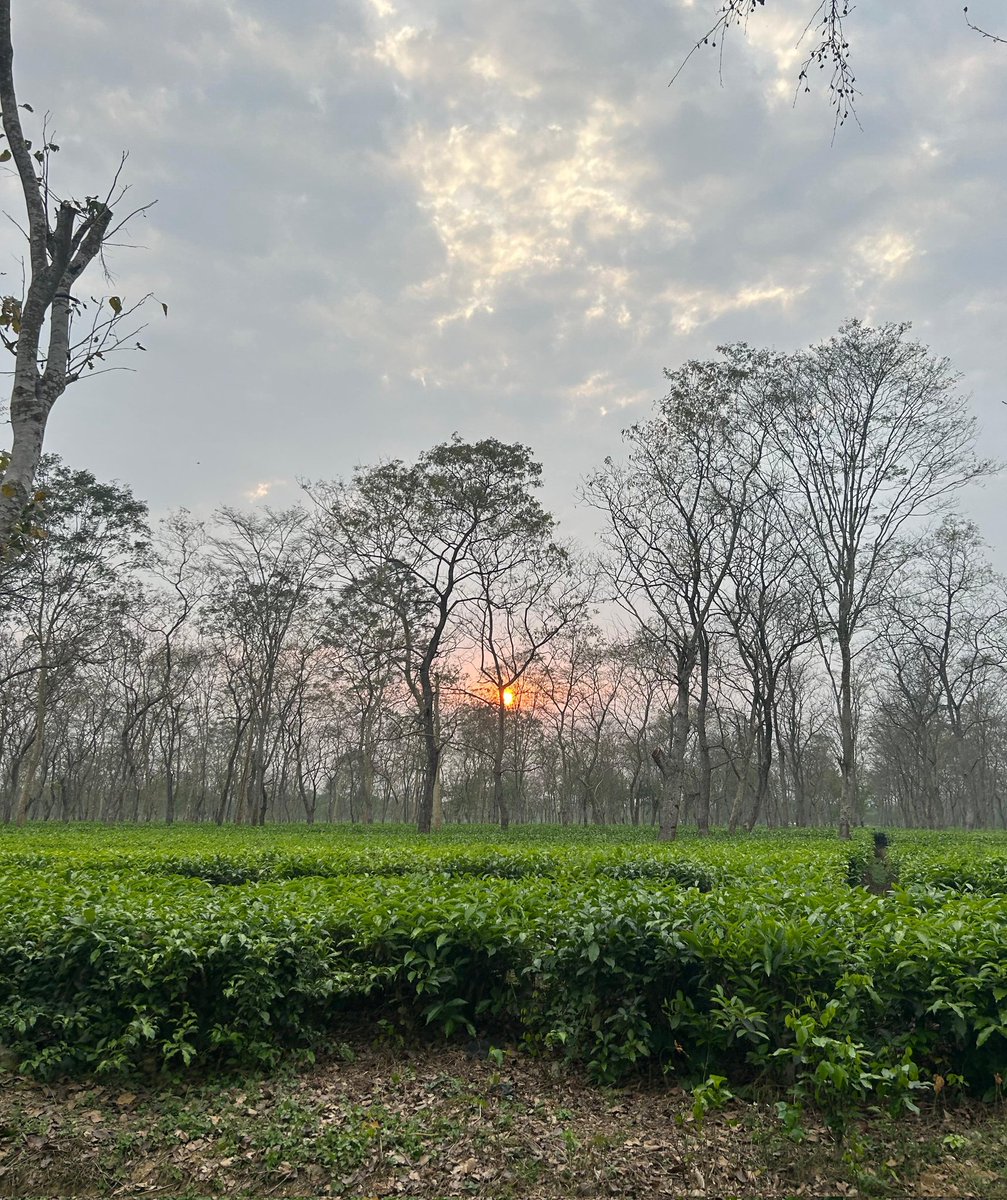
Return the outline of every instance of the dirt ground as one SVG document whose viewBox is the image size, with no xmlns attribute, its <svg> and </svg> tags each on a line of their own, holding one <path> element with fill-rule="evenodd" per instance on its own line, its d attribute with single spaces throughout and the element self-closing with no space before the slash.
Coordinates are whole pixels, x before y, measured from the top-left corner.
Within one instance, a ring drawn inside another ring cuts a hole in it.
<svg viewBox="0 0 1007 1200">
<path fill-rule="evenodd" d="M 190 1200 L 212 1197 L 311 1197 L 536 1200 L 582 1197 L 1007 1197 L 1007 1115 L 998 1107 L 932 1102 L 920 1117 L 870 1117 L 852 1123 L 841 1143 L 810 1113 L 788 1135 L 771 1098 L 726 1099 L 697 1118 L 692 1095 L 668 1083 L 617 1089 L 599 1088 L 562 1064 L 487 1045 L 408 1047 L 375 1045 L 359 1038 L 336 1043 L 317 1063 L 264 1076 L 156 1084 L 40 1083 L 10 1074 L 0 1076 L 0 1197 L 152 1197 Z"/>
</svg>

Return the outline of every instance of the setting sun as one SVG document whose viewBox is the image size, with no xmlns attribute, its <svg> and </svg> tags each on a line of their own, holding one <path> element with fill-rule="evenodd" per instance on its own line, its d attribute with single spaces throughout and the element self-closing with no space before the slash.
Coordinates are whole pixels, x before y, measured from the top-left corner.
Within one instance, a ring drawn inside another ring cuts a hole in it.
<svg viewBox="0 0 1007 1200">
<path fill-rule="evenodd" d="M 504 707 L 512 707 L 515 701 L 515 693 L 510 689 L 508 688 L 503 690 L 501 698 Z"/>
</svg>

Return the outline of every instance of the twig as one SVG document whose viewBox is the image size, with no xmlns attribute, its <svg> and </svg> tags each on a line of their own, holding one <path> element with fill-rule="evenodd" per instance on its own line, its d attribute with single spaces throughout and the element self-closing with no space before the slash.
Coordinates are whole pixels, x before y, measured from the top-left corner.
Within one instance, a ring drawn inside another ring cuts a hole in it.
<svg viewBox="0 0 1007 1200">
<path fill-rule="evenodd" d="M 967 26 L 983 38 L 999 44 L 1007 44 L 1007 38 L 992 33 L 980 27 L 972 22 L 968 16 L 968 6 L 964 6 L 963 12 Z"/>
</svg>

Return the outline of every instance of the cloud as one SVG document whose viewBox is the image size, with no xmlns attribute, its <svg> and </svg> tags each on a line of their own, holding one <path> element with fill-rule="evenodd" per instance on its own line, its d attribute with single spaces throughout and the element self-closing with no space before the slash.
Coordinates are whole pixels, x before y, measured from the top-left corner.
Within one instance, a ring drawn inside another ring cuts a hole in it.
<svg viewBox="0 0 1007 1200">
<path fill-rule="evenodd" d="M 267 498 L 276 487 L 282 487 L 286 486 L 286 481 L 281 479 L 276 479 L 257 483 L 243 493 L 245 497 L 250 503 Z"/>
<path fill-rule="evenodd" d="M 863 132 L 849 126 L 833 142 L 831 113 L 821 90 L 793 105 L 802 4 L 766 6 L 729 39 L 722 87 L 715 50 L 696 54 L 671 90 L 666 81 L 710 22 L 715 4 L 650 1 L 613 10 L 610 0 L 565 0 L 511 5 L 482 0 L 174 0 L 169 4 L 36 0 L 20 7 L 16 32 L 19 87 L 38 112 L 52 110 L 60 137 L 59 186 L 71 194 L 94 194 L 128 146 L 133 196 L 160 201 L 129 239 L 146 248 L 109 255 L 120 294 L 158 293 L 171 307 L 145 334 L 141 369 L 82 384 L 54 409 L 49 436 L 67 460 L 133 483 L 156 511 L 182 502 L 199 511 L 236 497 L 272 501 L 285 479 L 331 477 L 387 455 L 410 457 L 454 432 L 526 441 L 545 461 L 548 498 L 574 525 L 587 519 L 572 505 L 578 479 L 618 446 L 616 416 L 640 413 L 663 394 L 663 370 L 737 340 L 789 349 L 829 336 L 848 315 L 914 320 L 918 334 L 955 361 L 988 417 L 991 452 L 1007 452 L 1000 396 L 1007 322 L 1007 253 L 995 216 L 1005 207 L 1007 64 L 994 47 L 979 44 L 942 0 L 858 7 L 851 21 Z M 9 226 L 0 268 L 17 275 L 22 246 Z M 0 173 L 6 209 L 18 208 L 13 179 Z M 992 485 L 983 501 L 993 513 L 1003 499 Z"/>
<path fill-rule="evenodd" d="M 672 314 L 673 327 L 681 334 L 688 334 L 726 315 L 745 311 L 763 305 L 778 305 L 784 312 L 809 291 L 810 284 L 781 285 L 769 280 L 756 284 L 743 286 L 734 292 L 718 292 L 712 289 L 702 289 L 695 291 L 679 291 L 671 288 L 664 297 Z"/>
<path fill-rule="evenodd" d="M 873 234 L 869 234 L 858 242 L 855 249 L 863 267 L 870 273 L 886 280 L 892 280 L 902 272 L 918 253 L 918 249 L 913 240 L 906 233 L 896 230 L 886 230 Z"/>
</svg>

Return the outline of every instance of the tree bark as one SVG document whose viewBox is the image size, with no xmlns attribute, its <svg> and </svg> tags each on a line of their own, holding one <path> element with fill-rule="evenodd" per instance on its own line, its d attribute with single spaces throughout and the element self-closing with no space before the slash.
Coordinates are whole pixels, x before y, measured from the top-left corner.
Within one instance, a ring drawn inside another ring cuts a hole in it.
<svg viewBox="0 0 1007 1200">
<path fill-rule="evenodd" d="M 493 790 L 494 812 L 501 828 L 505 829 L 509 827 L 510 815 L 505 794 L 503 772 L 503 763 L 505 747 L 506 725 L 506 707 L 503 702 L 502 693 L 498 698 L 496 709 L 493 766 Z"/>
<path fill-rule="evenodd" d="M 43 657 L 39 670 L 36 694 L 34 735 L 21 777 L 16 815 L 16 825 L 21 826 L 26 824 L 36 777 L 44 746 L 44 727 L 48 700 L 47 691 L 48 676 L 46 663 Z"/>
<path fill-rule="evenodd" d="M 52 229 L 36 171 L 37 165 L 22 130 L 13 77 L 13 51 L 10 26 L 10 0 L 0 0 L 0 104 L 4 134 L 19 176 L 28 218 L 30 277 L 20 317 L 10 408 L 12 443 L 0 486 L 0 554 L 7 554 L 26 512 L 32 504 L 34 478 L 42 453 L 46 425 L 51 408 L 67 387 L 72 287 L 90 262 L 100 253 L 112 216 L 111 208 L 96 199 L 83 210 L 68 199 L 60 203 Z M 49 333 L 44 372 L 39 370 L 40 342 L 48 317 Z"/>
<path fill-rule="evenodd" d="M 849 640 L 840 636 L 841 667 L 840 690 L 840 732 L 841 754 L 839 763 L 842 783 L 839 819 L 839 836 L 846 841 L 851 837 L 851 827 L 855 817 L 857 784 L 855 724 L 852 688 L 852 659 Z"/>
<path fill-rule="evenodd" d="M 699 769 L 697 811 L 697 823 L 700 836 L 708 836 L 711 799 L 711 760 L 707 728 L 707 715 L 709 698 L 710 640 L 706 630 L 701 630 L 698 637 L 699 651 L 700 685 L 696 708 L 697 753 Z"/>
<path fill-rule="evenodd" d="M 423 730 L 424 766 L 417 816 L 417 829 L 420 834 L 431 833 L 436 791 L 440 767 L 441 751 L 437 725 L 437 694 L 429 673 L 429 668 L 424 664 L 420 671 L 420 682 L 422 699 L 421 716 Z"/>
<path fill-rule="evenodd" d="M 661 749 L 655 749 L 651 754 L 662 776 L 662 812 L 658 841 L 667 842 L 676 840 L 681 812 L 684 778 L 685 752 L 688 739 L 690 714 L 689 709 L 690 696 L 688 677 L 680 677 L 673 720 L 670 756 L 666 756 Z"/>
</svg>

